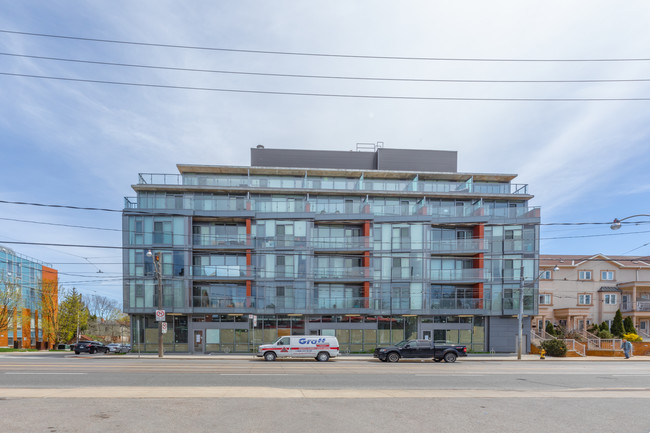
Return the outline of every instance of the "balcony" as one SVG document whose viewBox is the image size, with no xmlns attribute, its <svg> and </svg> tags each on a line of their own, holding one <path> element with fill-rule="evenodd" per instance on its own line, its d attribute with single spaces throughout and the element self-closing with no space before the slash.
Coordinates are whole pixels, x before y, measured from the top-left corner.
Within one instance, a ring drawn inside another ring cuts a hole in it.
<svg viewBox="0 0 650 433">
<path fill-rule="evenodd" d="M 349 237 L 319 237 L 310 239 L 314 250 L 321 251 L 364 251 L 369 250 L 370 246 L 369 241 L 370 237 L 358 236 L 353 236 Z"/>
<path fill-rule="evenodd" d="M 342 280 L 351 280 L 362 281 L 369 280 L 372 270 L 366 267 L 316 267 L 314 270 L 314 279 L 318 281 L 327 281 L 331 280 L 335 281 Z"/>
<path fill-rule="evenodd" d="M 286 248 L 290 249 L 297 248 L 302 248 L 306 247 L 307 243 L 306 238 L 297 236 L 289 235 L 277 235 L 279 236 L 259 237 L 255 239 L 256 248 L 261 249 L 279 249 Z"/>
<path fill-rule="evenodd" d="M 214 249 L 225 248 L 233 248 L 246 247 L 250 248 L 247 241 L 247 235 L 210 235 L 192 234 L 193 246 L 196 248 Z"/>
<path fill-rule="evenodd" d="M 318 218 L 334 219 L 337 214 L 340 219 L 345 219 L 347 215 L 359 215 L 358 219 L 369 219 L 373 216 L 416 216 L 433 218 L 437 220 L 464 221 L 472 222 L 485 221 L 491 218 L 514 220 L 522 218 L 540 218 L 539 208 L 533 207 L 499 208 L 486 207 L 479 205 L 453 206 L 440 206 L 436 204 L 424 202 L 412 202 L 400 204 L 392 204 L 365 202 L 339 202 L 321 203 L 315 200 L 309 201 L 302 198 L 252 199 L 240 197 L 212 196 L 208 194 L 173 194 L 141 192 L 138 197 L 125 197 L 124 209 L 165 209 L 241 213 L 257 212 L 262 213 L 313 213 Z"/>
<path fill-rule="evenodd" d="M 478 282 L 486 280 L 485 271 L 483 268 L 474 268 L 472 269 L 431 269 L 430 274 L 430 278 L 432 282 L 442 281 L 443 282 L 451 281 L 458 282 Z"/>
<path fill-rule="evenodd" d="M 632 311 L 641 312 L 650 312 L 650 301 L 638 301 L 636 302 L 625 302 L 621 304 L 621 312 L 634 312 Z"/>
<path fill-rule="evenodd" d="M 431 253 L 439 253 L 443 254 L 452 252 L 455 253 L 478 253 L 488 251 L 487 242 L 483 239 L 456 239 L 458 240 L 438 241 L 431 241 Z"/>
<path fill-rule="evenodd" d="M 252 278 L 251 267 L 243 265 L 196 265 L 191 267 L 192 275 L 197 279 L 234 280 L 238 280 L 247 278 Z"/>
<path fill-rule="evenodd" d="M 349 190 L 364 192 L 413 192 L 436 193 L 495 194 L 520 195 L 528 195 L 527 184 L 518 184 L 462 181 L 456 182 L 440 180 L 394 179 L 373 179 L 334 177 L 314 177 L 304 176 L 296 177 L 243 175 L 173 174 L 149 173 L 139 173 L 138 184 L 145 185 L 173 185 L 206 186 L 233 188 L 247 188 L 301 190 L 330 190 L 334 191 Z"/>
<path fill-rule="evenodd" d="M 214 296 L 206 294 L 192 296 L 192 305 L 195 311 L 216 313 L 285 314 L 297 313 L 302 314 L 377 314 L 386 315 L 419 314 L 427 315 L 442 314 L 485 314 L 491 312 L 483 299 L 424 299 L 420 296 L 412 297 L 408 296 L 379 298 L 365 297 L 319 296 L 308 300 L 303 292 L 301 296 Z"/>
</svg>

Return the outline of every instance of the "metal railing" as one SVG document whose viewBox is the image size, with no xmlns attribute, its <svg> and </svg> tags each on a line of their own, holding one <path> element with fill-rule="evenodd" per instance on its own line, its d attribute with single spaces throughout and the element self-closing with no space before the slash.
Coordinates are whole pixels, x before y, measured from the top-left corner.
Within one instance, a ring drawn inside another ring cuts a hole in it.
<svg viewBox="0 0 650 433">
<path fill-rule="evenodd" d="M 439 252 L 480 251 L 487 250 L 487 242 L 483 239 L 457 239 L 459 240 L 437 241 L 431 241 L 431 248 L 432 252 Z"/>
<path fill-rule="evenodd" d="M 448 281 L 471 280 L 481 280 L 485 278 L 484 268 L 475 268 L 473 269 L 430 269 L 430 279 L 433 281 Z"/>
<path fill-rule="evenodd" d="M 650 301 L 637 301 L 635 302 L 625 302 L 621 304 L 621 312 L 629 312 L 634 311 L 645 312 L 650 311 Z"/>
<path fill-rule="evenodd" d="M 563 339 L 560 341 L 564 341 L 566 345 L 567 349 L 567 351 L 572 351 L 577 353 L 581 356 L 586 356 L 586 349 L 585 345 L 573 339 Z"/>
<path fill-rule="evenodd" d="M 371 179 L 336 177 L 323 177 L 259 176 L 255 175 L 251 176 L 230 174 L 226 175 L 188 174 L 140 173 L 138 183 L 154 185 L 186 185 L 286 189 L 343 190 L 372 191 L 407 191 L 437 193 L 457 192 L 462 193 L 527 195 L 528 184 L 497 183 L 464 181 L 458 182 L 429 180 L 403 179 L 396 180 L 388 179 Z"/>
</svg>

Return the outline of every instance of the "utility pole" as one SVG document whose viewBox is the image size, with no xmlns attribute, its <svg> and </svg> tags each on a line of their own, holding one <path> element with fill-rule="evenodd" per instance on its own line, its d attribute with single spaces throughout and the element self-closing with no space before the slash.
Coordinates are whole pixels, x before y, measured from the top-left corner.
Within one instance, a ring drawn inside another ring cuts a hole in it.
<svg viewBox="0 0 650 433">
<path fill-rule="evenodd" d="M 518 323 L 518 338 L 517 359 L 521 360 L 522 356 L 523 334 L 523 322 L 524 300 L 524 288 L 523 265 L 522 267 L 522 271 L 520 287 L 519 294 L 519 300 Z"/>
<path fill-rule="evenodd" d="M 160 259 L 160 255 L 156 253 L 154 260 L 155 269 L 158 282 L 158 309 L 161 310 L 163 309 L 163 304 L 162 281 L 162 272 Z M 163 322 L 159 320 L 158 325 L 158 357 L 161 358 L 164 356 L 163 340 L 163 336 L 162 327 Z"/>
</svg>

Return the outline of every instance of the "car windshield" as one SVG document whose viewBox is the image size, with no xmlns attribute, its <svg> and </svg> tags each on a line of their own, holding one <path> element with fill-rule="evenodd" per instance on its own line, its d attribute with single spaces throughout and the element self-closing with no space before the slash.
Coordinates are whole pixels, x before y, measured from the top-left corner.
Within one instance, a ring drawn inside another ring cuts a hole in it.
<svg viewBox="0 0 650 433">
<path fill-rule="evenodd" d="M 395 344 L 396 347 L 400 347 L 400 348 L 405 346 L 405 345 L 409 343 L 409 340 L 404 340 L 400 342 Z"/>
</svg>

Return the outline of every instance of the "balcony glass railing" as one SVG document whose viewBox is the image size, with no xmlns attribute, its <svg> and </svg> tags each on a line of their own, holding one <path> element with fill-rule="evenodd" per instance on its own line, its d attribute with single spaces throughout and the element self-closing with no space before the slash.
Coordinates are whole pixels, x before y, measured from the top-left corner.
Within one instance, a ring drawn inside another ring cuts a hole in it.
<svg viewBox="0 0 650 433">
<path fill-rule="evenodd" d="M 433 281 L 448 281 L 471 280 L 481 280 L 485 278 L 485 270 L 481 268 L 474 269 L 454 269 L 450 270 L 446 269 L 441 270 L 439 269 L 431 269 L 430 274 L 430 279 Z"/>
<path fill-rule="evenodd" d="M 361 250 L 370 248 L 369 237 L 360 236 L 356 237 L 352 236 L 353 237 L 316 237 L 311 239 L 311 244 L 314 249 L 325 250 L 331 249 L 332 250 L 346 250 L 350 249 Z"/>
<path fill-rule="evenodd" d="M 251 267 L 243 265 L 196 265 L 191 267 L 192 275 L 196 277 L 232 278 L 239 278 L 249 276 L 251 276 Z"/>
<path fill-rule="evenodd" d="M 302 296 L 214 296 L 204 294 L 192 296 L 192 306 L 196 308 L 205 308 L 237 312 L 258 312 L 284 310 L 289 312 L 294 311 L 306 314 L 317 312 L 340 313 L 365 311 L 386 314 L 405 314 L 405 312 L 427 313 L 432 314 L 486 311 L 490 311 L 489 307 L 484 299 L 440 299 L 436 298 L 426 299 L 408 296 L 402 297 L 364 297 L 316 296 L 310 299 Z"/>
<path fill-rule="evenodd" d="M 326 177 L 282 177 L 234 175 L 172 174 L 146 173 L 139 173 L 139 184 L 166 185 L 184 185 L 226 187 L 288 189 L 337 190 L 403 192 L 446 193 L 452 192 L 463 193 L 496 194 L 527 194 L 527 185 L 521 184 L 478 182 L 458 182 L 427 180 L 366 179 Z"/>
<path fill-rule="evenodd" d="M 257 248 L 268 248 L 272 249 L 279 248 L 283 248 L 306 247 L 307 243 L 306 237 L 291 236 L 285 235 L 283 236 L 259 237 L 256 238 L 256 244 Z"/>
<path fill-rule="evenodd" d="M 247 235 L 212 235 L 192 234 L 193 246 L 214 247 L 243 246 L 247 246 Z"/>
<path fill-rule="evenodd" d="M 481 251 L 487 249 L 486 243 L 484 239 L 457 239 L 459 240 L 437 241 L 431 241 L 431 248 L 432 252 L 444 252 L 473 251 Z"/>
<path fill-rule="evenodd" d="M 313 270 L 315 279 L 365 279 L 369 278 L 372 272 L 372 268 L 362 267 L 317 267 Z"/>
<path fill-rule="evenodd" d="M 310 202 L 305 200 L 280 198 L 271 200 L 249 199 L 242 197 L 224 197 L 204 195 L 159 195 L 142 193 L 139 197 L 125 197 L 125 209 L 181 209 L 205 211 L 250 211 L 274 213 L 294 213 L 333 214 L 364 214 L 380 216 L 405 216 L 420 215 L 443 219 L 448 218 L 459 218 L 492 217 L 510 219 L 526 217 L 539 218 L 539 207 L 526 207 L 496 208 L 488 206 L 477 205 L 455 206 L 440 206 L 436 203 L 424 203 L 392 204 L 356 202 L 352 203 L 321 203 L 314 201 Z"/>
</svg>

